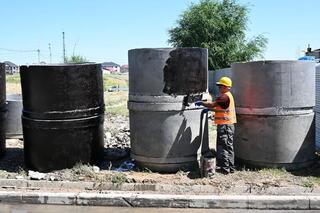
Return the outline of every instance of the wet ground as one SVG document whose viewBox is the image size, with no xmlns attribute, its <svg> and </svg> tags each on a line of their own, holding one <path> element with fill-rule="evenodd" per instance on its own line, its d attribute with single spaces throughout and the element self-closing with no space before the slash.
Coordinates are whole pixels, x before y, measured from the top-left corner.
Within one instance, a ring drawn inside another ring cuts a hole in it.
<svg viewBox="0 0 320 213">
<path fill-rule="evenodd" d="M 59 213 L 63 212 L 74 213 L 107 213 L 111 212 L 124 213 L 141 213 L 145 212 L 152 213 L 163 213 L 167 212 L 176 213 L 221 213 L 256 213 L 254 212 L 263 213 L 282 213 L 289 212 L 287 213 L 318 212 L 320 211 L 316 210 L 308 210 L 310 211 L 302 210 L 258 210 L 236 209 L 180 209 L 158 208 L 134 208 L 112 207 L 99 207 L 77 206 L 70 206 L 48 205 L 12 205 L 0 204 L 0 213 Z"/>
</svg>

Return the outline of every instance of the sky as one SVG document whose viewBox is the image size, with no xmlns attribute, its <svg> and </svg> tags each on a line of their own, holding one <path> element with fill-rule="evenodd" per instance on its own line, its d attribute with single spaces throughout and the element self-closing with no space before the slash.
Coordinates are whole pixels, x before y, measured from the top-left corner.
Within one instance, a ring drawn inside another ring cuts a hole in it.
<svg viewBox="0 0 320 213">
<path fill-rule="evenodd" d="M 100 63 L 111 61 L 121 65 L 128 63 L 128 50 L 136 48 L 149 48 L 170 47 L 168 30 L 176 26 L 177 21 L 182 13 L 189 8 L 192 3 L 198 3 L 200 0 L 46 0 L 0 0 L 1 5 L 0 20 L 1 31 L 0 42 L 0 62 L 10 61 L 19 65 L 37 63 L 41 61 L 48 63 L 61 63 L 63 56 L 63 45 L 62 32 L 65 32 L 65 46 L 67 56 L 74 54 L 84 56 L 88 61 Z M 237 0 L 241 4 L 247 5 L 249 9 L 247 38 L 249 39 L 261 34 L 268 38 L 268 44 L 263 57 L 256 59 L 275 60 L 293 60 L 303 55 L 309 43 L 312 49 L 320 49 L 320 28 L 316 25 L 320 17 L 320 0 L 310 0 L 306 1 L 296 0 Z M 51 48 L 51 59 L 49 45 Z"/>
</svg>

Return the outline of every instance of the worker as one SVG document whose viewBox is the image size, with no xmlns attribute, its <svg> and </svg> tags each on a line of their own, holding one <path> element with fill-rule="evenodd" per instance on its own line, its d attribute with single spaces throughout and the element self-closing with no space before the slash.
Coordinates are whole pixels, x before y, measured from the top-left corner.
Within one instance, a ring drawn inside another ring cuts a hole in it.
<svg viewBox="0 0 320 213">
<path fill-rule="evenodd" d="M 205 111 L 208 110 L 215 112 L 214 118 L 214 122 L 217 126 L 217 172 L 225 174 L 233 173 L 235 171 L 234 158 L 234 150 L 233 146 L 234 130 L 235 130 L 234 123 L 236 123 L 235 102 L 230 90 L 232 86 L 232 80 L 228 77 L 222 77 L 216 84 L 219 88 L 220 96 L 214 101 L 199 101 L 195 102 L 195 106 L 202 106 L 206 107 Z"/>
</svg>

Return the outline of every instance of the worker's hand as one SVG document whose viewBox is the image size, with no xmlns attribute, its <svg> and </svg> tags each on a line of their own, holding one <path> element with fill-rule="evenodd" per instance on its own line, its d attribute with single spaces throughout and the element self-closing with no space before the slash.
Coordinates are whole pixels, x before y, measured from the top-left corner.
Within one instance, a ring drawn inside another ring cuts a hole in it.
<svg viewBox="0 0 320 213">
<path fill-rule="evenodd" d="M 203 104 L 203 102 L 201 101 L 196 101 L 195 104 L 195 106 L 202 106 Z"/>
<path fill-rule="evenodd" d="M 208 111 L 211 111 L 207 108 L 205 108 L 201 111 L 204 113 L 208 113 Z"/>
</svg>

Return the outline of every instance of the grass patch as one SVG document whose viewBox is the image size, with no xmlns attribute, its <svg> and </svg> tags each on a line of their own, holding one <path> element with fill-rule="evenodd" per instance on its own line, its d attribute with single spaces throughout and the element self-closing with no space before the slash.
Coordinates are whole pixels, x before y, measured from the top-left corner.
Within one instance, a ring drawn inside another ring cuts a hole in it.
<svg viewBox="0 0 320 213">
<path fill-rule="evenodd" d="M 313 188 L 320 185 L 320 177 L 316 177 L 310 176 L 312 177 L 307 177 L 306 179 L 302 181 L 302 184 L 304 187 Z"/>
<path fill-rule="evenodd" d="M 21 172 L 19 169 L 18 173 L 5 171 L 6 170 L 0 170 L 0 179 L 14 179 L 17 177 L 15 176 L 20 176 L 27 177 L 25 170 L 24 172 Z"/>
<path fill-rule="evenodd" d="M 262 169 L 258 172 L 261 174 L 266 176 L 281 177 L 288 175 L 288 172 L 283 168 L 279 169 L 273 168 L 265 168 L 263 169 Z"/>
<path fill-rule="evenodd" d="M 79 178 L 92 179 L 98 179 L 98 174 L 93 171 L 92 166 L 85 164 L 76 164 L 71 170 L 72 176 L 74 181 L 79 181 Z"/>
<path fill-rule="evenodd" d="M 111 183 L 117 185 L 121 185 L 126 182 L 127 182 L 127 178 L 126 174 L 125 174 L 121 172 L 106 172 L 108 173 L 100 174 L 100 176 L 95 180 L 99 183 L 98 188 L 99 190 L 99 185 L 105 183 Z"/>
<path fill-rule="evenodd" d="M 113 86 L 128 87 L 128 75 L 122 75 L 108 74 L 104 74 L 103 76 L 104 90 L 106 91 L 109 87 Z M 18 74 L 8 75 L 7 73 L 6 77 L 6 81 L 7 83 L 20 84 L 20 74 Z"/>
<path fill-rule="evenodd" d="M 0 171 L 0 178 L 2 178 L 6 179 L 8 176 L 9 175 L 7 171 L 1 170 Z"/>
<path fill-rule="evenodd" d="M 130 115 L 129 114 L 129 112 L 127 108 L 128 95 L 128 91 L 120 91 L 118 92 L 106 92 L 105 95 L 106 112 L 108 113 L 121 115 L 126 116 Z"/>
<path fill-rule="evenodd" d="M 113 184 L 117 184 L 120 185 L 126 182 L 127 178 L 125 174 L 121 172 L 117 172 L 117 173 L 112 174 L 110 178 L 110 180 Z"/>
<path fill-rule="evenodd" d="M 128 91 L 120 91 L 118 92 L 106 92 L 105 95 L 106 112 L 109 113 L 117 115 L 129 116 L 129 112 L 127 108 L 128 95 Z M 105 74 L 103 76 L 105 90 L 112 86 L 128 87 L 128 75 Z M 14 74 L 12 75 L 6 75 L 7 87 L 7 92 L 10 93 L 21 93 L 20 80 L 20 75 L 18 74 Z"/>
<path fill-rule="evenodd" d="M 121 75 L 109 74 L 105 74 L 103 75 L 104 91 L 106 91 L 109 87 L 113 86 L 126 87 L 128 87 L 128 75 Z"/>
<path fill-rule="evenodd" d="M 6 74 L 6 81 L 7 83 L 11 83 L 20 84 L 20 74 L 16 74 L 10 75 Z"/>
<path fill-rule="evenodd" d="M 19 165 L 18 169 L 17 173 L 18 171 L 18 175 L 26 177 L 27 175 L 28 177 L 27 171 L 20 166 Z"/>
<path fill-rule="evenodd" d="M 103 74 L 103 78 L 104 90 L 106 91 L 109 87 L 113 86 L 128 87 L 128 75 L 124 75 L 108 74 Z M 18 73 L 19 74 L 8 75 L 7 73 L 6 77 L 6 81 L 7 83 L 18 84 L 20 85 L 20 74 Z"/>
<path fill-rule="evenodd" d="M 103 74 L 106 75 L 112 78 L 122 80 L 128 81 L 128 74 L 121 74 L 123 75 L 115 74 Z"/>
<path fill-rule="evenodd" d="M 128 92 L 126 91 L 120 91 L 118 92 L 109 92 L 105 94 L 105 103 L 107 107 L 110 106 L 114 106 L 119 105 L 125 103 L 127 103 L 128 99 Z"/>
<path fill-rule="evenodd" d="M 291 175 L 283 168 L 278 169 L 274 168 L 266 168 L 259 170 L 259 173 L 264 176 L 270 176 L 274 178 L 282 178 L 286 176 Z"/>
<path fill-rule="evenodd" d="M 314 182 L 313 183 L 310 179 L 306 179 L 308 180 L 303 181 L 302 185 L 305 187 L 310 188 L 314 188 L 315 185 Z"/>
</svg>

